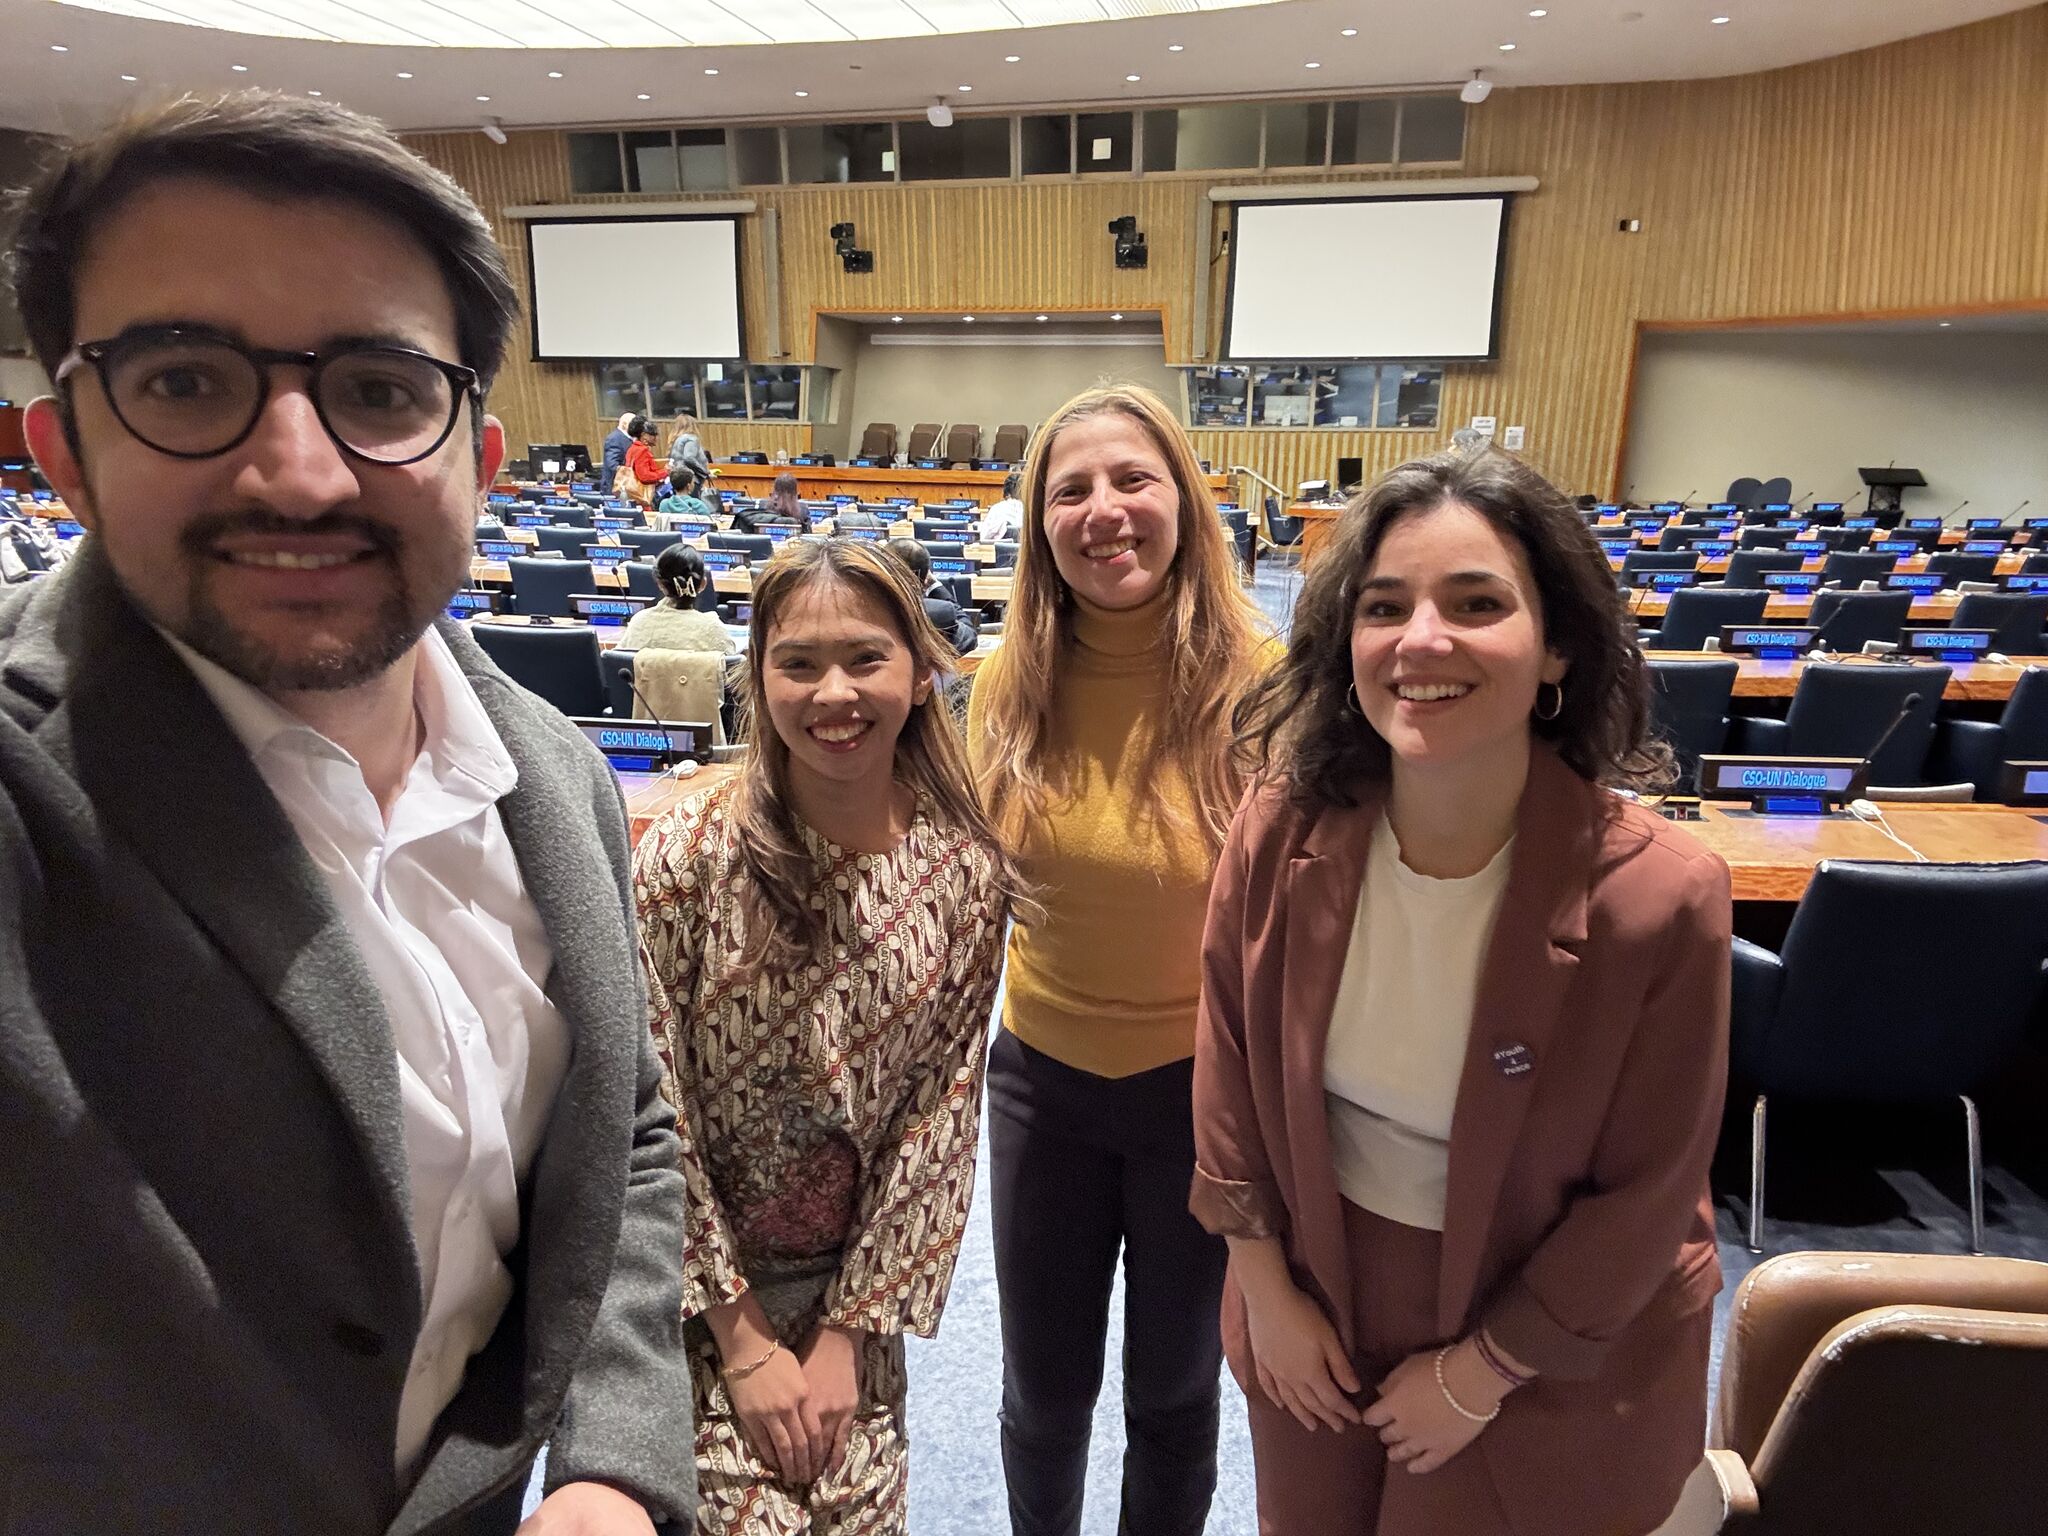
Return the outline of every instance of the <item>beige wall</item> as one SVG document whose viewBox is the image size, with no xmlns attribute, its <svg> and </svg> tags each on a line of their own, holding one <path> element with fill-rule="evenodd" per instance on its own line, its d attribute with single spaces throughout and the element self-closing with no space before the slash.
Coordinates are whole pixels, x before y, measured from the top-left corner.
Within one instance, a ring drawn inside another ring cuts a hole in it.
<svg viewBox="0 0 2048 1536">
<path fill-rule="evenodd" d="M 1849 500 L 1860 490 L 1857 467 L 1895 462 L 1921 469 L 1930 485 L 1908 494 L 1908 509 L 1933 516 L 1969 499 L 1968 516 L 2004 515 L 2025 497 L 2035 501 L 2026 515 L 2048 515 L 2048 330 L 2008 334 L 1936 327 L 1913 332 L 1790 333 L 1763 331 L 1645 333 L 1638 363 L 1624 479 L 1637 500 L 1679 497 L 1696 488 L 1700 499 L 1718 498 L 1738 475 L 1790 475 L 1796 496 Z"/>
<path fill-rule="evenodd" d="M 1165 366 L 1162 345 L 878 345 L 866 340 L 857 350 L 851 415 L 843 424 L 855 443 L 868 422 L 892 422 L 904 433 L 918 422 L 972 422 L 983 428 L 982 447 L 986 453 L 995 428 L 1005 424 L 1036 425 L 1074 394 L 1103 382 L 1138 383 L 1160 393 L 1179 410 L 1179 374 Z"/>
</svg>

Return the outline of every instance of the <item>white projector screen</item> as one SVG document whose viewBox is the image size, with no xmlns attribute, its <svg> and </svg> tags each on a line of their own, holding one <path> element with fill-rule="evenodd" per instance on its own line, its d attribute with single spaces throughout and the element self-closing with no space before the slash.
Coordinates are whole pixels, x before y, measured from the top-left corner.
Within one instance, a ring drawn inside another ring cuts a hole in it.
<svg viewBox="0 0 2048 1536">
<path fill-rule="evenodd" d="M 743 354 L 737 219 L 730 217 L 642 217 L 629 218 L 530 220 L 527 227 L 535 360 L 740 360 Z"/>
<path fill-rule="evenodd" d="M 1381 361 L 1484 359 L 1495 357 L 1508 195 L 1491 195 L 1245 203 L 1237 205 L 1226 314 L 1225 361 Z"/>
</svg>

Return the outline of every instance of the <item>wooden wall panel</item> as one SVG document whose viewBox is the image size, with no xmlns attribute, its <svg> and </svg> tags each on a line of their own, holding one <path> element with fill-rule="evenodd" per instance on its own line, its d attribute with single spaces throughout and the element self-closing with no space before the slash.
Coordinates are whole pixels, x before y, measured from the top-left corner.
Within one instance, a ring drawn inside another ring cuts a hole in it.
<svg viewBox="0 0 2048 1536">
<path fill-rule="evenodd" d="M 1541 190 L 1518 199 L 1512 216 L 1500 360 L 1447 368 L 1440 431 L 1198 431 L 1203 457 L 1253 466 L 1283 486 L 1330 475 L 1339 455 L 1360 455 L 1371 473 L 1435 446 L 1476 413 L 1528 426 L 1528 458 L 1569 488 L 1617 493 L 1636 337 L 1641 328 L 1970 308 L 2048 307 L 2048 5 L 1966 27 L 1773 73 L 1700 81 L 1498 91 L 1469 117 L 1464 175 L 1535 175 Z M 788 360 L 809 361 L 816 310 L 1146 309 L 1163 313 L 1168 361 L 1213 356 L 1222 320 L 1222 261 L 1211 262 L 1210 335 L 1199 349 L 1191 332 L 1195 229 L 1207 227 L 1211 255 L 1229 214 L 1207 203 L 1208 180 L 1178 178 L 1014 184 L 750 189 L 746 194 L 781 213 L 782 342 Z M 411 141 L 493 211 L 509 204 L 570 200 L 562 135 L 538 130 L 495 147 L 477 135 L 426 135 Z M 492 401 L 520 443 L 584 431 L 594 400 L 587 369 L 532 364 L 523 333 Z M 764 362 L 763 269 L 756 218 L 747 220 L 743 247 L 750 345 Z M 1136 213 L 1152 252 L 1145 272 L 1116 272 L 1106 223 L 1122 213 Z M 878 271 L 853 278 L 840 271 L 826 230 L 851 218 Z M 525 284 L 520 233 L 500 218 L 497 230 Z M 805 428 L 750 429 L 755 445 L 799 437 Z M 653 280 L 647 303 L 678 302 Z M 1620 218 L 1641 219 L 1641 234 L 1617 233 Z M 1373 179 L 1325 172 L 1298 181 Z"/>
</svg>

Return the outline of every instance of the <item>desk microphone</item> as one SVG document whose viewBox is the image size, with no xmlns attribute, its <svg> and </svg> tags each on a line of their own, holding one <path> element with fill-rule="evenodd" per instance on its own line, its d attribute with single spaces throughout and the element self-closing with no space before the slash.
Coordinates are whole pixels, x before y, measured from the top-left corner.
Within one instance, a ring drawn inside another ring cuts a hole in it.
<svg viewBox="0 0 2048 1536">
<path fill-rule="evenodd" d="M 1851 609 L 1851 605 L 1847 602 L 1847 590 L 1837 589 L 1843 592 L 1844 600 L 1816 630 L 1810 648 L 1816 651 L 1829 649 L 1828 632 L 1838 624 Z"/>
<path fill-rule="evenodd" d="M 1966 498 L 1944 516 L 1944 522 L 1954 517 L 1972 503 L 1969 498 Z"/>
<path fill-rule="evenodd" d="M 2015 517 L 2027 507 L 2032 499 L 2028 498 L 2022 500 L 2002 521 L 2008 520 Z"/>
<path fill-rule="evenodd" d="M 667 735 L 670 728 L 653 709 L 646 697 L 638 687 L 629 667 L 624 677 L 633 696 L 649 713 L 649 719 Z M 699 769 L 694 759 L 687 758 L 673 766 L 668 771 L 678 778 L 685 778 L 694 775 Z"/>
<path fill-rule="evenodd" d="M 1680 509 L 1682 513 L 1689 505 L 1692 496 L 1697 494 L 1697 488 L 1689 490 L 1685 497 L 1680 500 Z"/>
<path fill-rule="evenodd" d="M 1911 694 L 1902 700 L 1897 713 L 1859 764 L 1843 794 L 1844 801 L 1862 799 L 1875 760 L 1902 724 L 1923 706 L 1924 700 L 1920 694 Z"/>
</svg>

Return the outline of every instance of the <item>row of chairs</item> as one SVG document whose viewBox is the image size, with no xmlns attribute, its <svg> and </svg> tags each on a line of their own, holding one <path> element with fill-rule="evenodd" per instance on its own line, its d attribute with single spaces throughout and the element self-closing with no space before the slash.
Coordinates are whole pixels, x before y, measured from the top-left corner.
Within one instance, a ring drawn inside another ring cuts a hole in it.
<svg viewBox="0 0 2048 1536">
<path fill-rule="evenodd" d="M 1652 650 L 1700 650 L 1727 625 L 1763 624 L 1772 593 L 1764 588 L 1731 585 L 1682 588 L 1670 594 L 1661 627 L 1640 633 L 1640 644 Z M 1894 643 L 1910 623 L 1915 594 L 1909 591 L 1849 591 L 1830 589 L 1815 592 L 1806 624 L 1820 629 L 1829 648 L 1839 654 L 1859 651 L 1872 642 Z M 2048 593 L 1968 592 L 1961 596 L 1948 621 L 1950 628 L 1992 630 L 1991 650 L 2008 655 L 2048 655 Z"/>
<path fill-rule="evenodd" d="M 1021 425 L 1005 425 L 995 429 L 988 454 L 981 453 L 982 427 L 971 423 L 918 423 L 911 428 L 902 451 L 909 460 L 939 460 L 961 466 L 984 458 L 1010 464 L 1021 464 L 1027 450 L 1032 429 Z M 899 433 L 895 423 L 871 423 L 864 429 L 857 456 L 884 460 L 893 459 L 898 450 Z"/>
<path fill-rule="evenodd" d="M 1882 580 L 1894 572 L 1902 555 L 1866 551 L 1832 550 L 1825 554 L 1818 576 L 1822 583 L 1839 585 Z M 1801 570 L 1807 556 L 1799 552 L 1758 547 L 1729 553 L 1725 583 L 1734 586 L 1760 586 L 1766 572 Z M 1945 551 L 1928 555 L 1925 573 L 1942 575 L 1944 587 L 1967 581 L 1990 583 L 1998 580 L 1997 555 Z M 1625 582 L 1636 572 L 1699 570 L 1703 557 L 1694 549 L 1657 551 L 1637 549 L 1624 553 L 1621 574 Z M 2028 555 L 2017 574 L 2048 575 L 2048 550 Z"/>
<path fill-rule="evenodd" d="M 1863 757 L 1892 723 L 1907 697 L 1920 704 L 1892 735 L 1872 764 L 1871 782 L 1902 791 L 1929 785 L 1947 798 L 1995 800 L 2002 765 L 2009 761 L 2048 761 L 2048 668 L 2030 667 L 2022 674 L 1997 723 L 1939 718 L 1939 708 L 1952 672 L 1941 664 L 1898 667 L 1818 662 L 1805 667 L 1784 719 L 1734 714 L 1732 696 L 1740 666 L 1733 659 L 1652 659 L 1649 664 L 1654 719 L 1678 758 L 1683 782 L 1690 784 L 1702 754 L 1730 751 L 1800 756 Z"/>
</svg>

